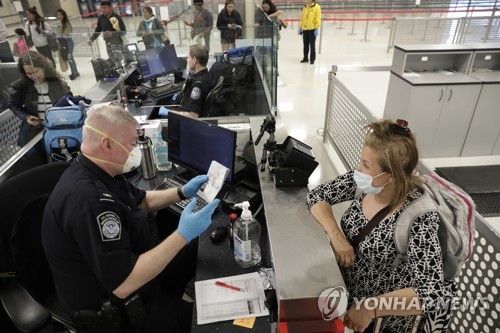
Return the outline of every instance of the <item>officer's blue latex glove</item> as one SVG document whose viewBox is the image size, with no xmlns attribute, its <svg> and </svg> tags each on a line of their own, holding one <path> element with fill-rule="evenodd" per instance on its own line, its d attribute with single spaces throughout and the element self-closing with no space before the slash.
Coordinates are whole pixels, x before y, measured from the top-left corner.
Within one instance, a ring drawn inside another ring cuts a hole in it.
<svg viewBox="0 0 500 333">
<path fill-rule="evenodd" d="M 196 203 L 196 198 L 189 203 L 183 211 L 180 218 L 179 225 L 177 231 L 189 242 L 193 239 L 198 236 L 208 228 L 211 223 L 211 217 L 213 213 L 217 207 L 220 201 L 219 199 L 216 199 L 211 203 L 206 206 L 202 209 L 197 212 L 193 213 L 192 211 L 195 207 Z"/>
<path fill-rule="evenodd" d="M 164 117 L 168 117 L 169 109 L 165 108 L 167 107 L 161 106 L 159 110 L 159 111 L 158 115 Z"/>
<path fill-rule="evenodd" d="M 301 28 L 299 28 L 299 35 L 302 35 L 303 33 L 303 29 Z"/>
<path fill-rule="evenodd" d="M 319 29 L 316 28 L 314 31 L 314 36 L 317 37 L 319 32 Z"/>
<path fill-rule="evenodd" d="M 188 183 L 183 186 L 182 190 L 185 195 L 190 198 L 195 196 L 197 192 L 198 192 L 202 185 L 208 181 L 208 176 L 206 175 L 200 175 L 191 179 Z"/>
</svg>

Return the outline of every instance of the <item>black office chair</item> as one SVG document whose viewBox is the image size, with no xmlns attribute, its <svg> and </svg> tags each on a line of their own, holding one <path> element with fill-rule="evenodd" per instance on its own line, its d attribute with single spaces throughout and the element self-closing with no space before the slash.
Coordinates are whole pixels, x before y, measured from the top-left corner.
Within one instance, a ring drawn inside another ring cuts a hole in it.
<svg viewBox="0 0 500 333">
<path fill-rule="evenodd" d="M 0 200 L 2 204 L 0 230 L 0 272 L 10 272 L 14 274 L 3 274 L 10 277 L 0 278 L 0 298 L 5 311 L 15 327 L 22 332 L 36 332 L 42 329 L 46 331 L 55 330 L 59 332 L 63 329 L 75 331 L 71 317 L 63 313 L 58 305 L 51 272 L 45 257 L 41 240 L 41 222 L 45 205 L 49 197 L 60 177 L 70 164 L 68 161 L 43 165 L 24 172 L 0 184 Z"/>
<path fill-rule="evenodd" d="M 224 78 L 223 76 L 220 76 L 217 80 L 216 84 L 208 94 L 205 100 L 205 101 L 202 113 L 199 117 L 215 117 L 218 115 L 217 112 L 216 103 L 219 96 L 219 94 L 223 86 Z"/>
</svg>

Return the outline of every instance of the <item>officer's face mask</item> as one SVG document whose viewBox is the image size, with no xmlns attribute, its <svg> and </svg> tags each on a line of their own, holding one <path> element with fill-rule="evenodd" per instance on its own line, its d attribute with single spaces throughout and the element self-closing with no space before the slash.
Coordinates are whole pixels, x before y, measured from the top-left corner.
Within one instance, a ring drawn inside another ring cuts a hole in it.
<svg viewBox="0 0 500 333">
<path fill-rule="evenodd" d="M 123 166 L 123 173 L 129 172 L 139 167 L 141 163 L 142 157 L 142 153 L 139 146 L 134 147 L 130 153 L 127 148 L 117 140 L 109 135 L 91 126 L 86 124 L 85 126 L 94 131 L 111 140 L 127 152 L 128 157 Z M 88 155 L 89 158 L 103 162 L 112 164 L 123 165 L 118 163 L 99 159 Z"/>
<path fill-rule="evenodd" d="M 374 178 L 378 177 L 386 173 L 387 172 L 383 172 L 378 175 L 373 177 L 367 174 L 354 170 L 354 174 L 353 176 L 358 188 L 363 192 L 367 194 L 376 194 L 380 193 L 389 182 L 386 183 L 380 187 L 376 187 L 372 186 L 372 182 Z"/>
</svg>

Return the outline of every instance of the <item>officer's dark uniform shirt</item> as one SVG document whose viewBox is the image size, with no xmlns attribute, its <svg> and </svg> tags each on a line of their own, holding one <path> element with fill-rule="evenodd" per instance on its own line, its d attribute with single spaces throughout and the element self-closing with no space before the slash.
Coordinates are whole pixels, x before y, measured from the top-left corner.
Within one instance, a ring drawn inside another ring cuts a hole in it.
<svg viewBox="0 0 500 333">
<path fill-rule="evenodd" d="M 63 174 L 47 203 L 44 213 L 42 227 L 42 240 L 48 262 L 52 271 L 58 297 L 64 309 L 70 313 L 78 310 L 99 308 L 104 300 L 129 276 L 140 254 L 154 247 L 155 241 L 148 224 L 140 214 L 145 214 L 137 207 L 145 197 L 145 191 L 135 188 L 120 175 L 113 178 L 82 154 Z"/>
<path fill-rule="evenodd" d="M 213 86 L 213 82 L 211 76 L 206 68 L 194 74 L 186 81 L 186 85 L 184 89 L 183 96 L 181 104 L 181 110 L 193 112 L 201 115 L 204 105 L 205 100 L 208 94 Z"/>
</svg>

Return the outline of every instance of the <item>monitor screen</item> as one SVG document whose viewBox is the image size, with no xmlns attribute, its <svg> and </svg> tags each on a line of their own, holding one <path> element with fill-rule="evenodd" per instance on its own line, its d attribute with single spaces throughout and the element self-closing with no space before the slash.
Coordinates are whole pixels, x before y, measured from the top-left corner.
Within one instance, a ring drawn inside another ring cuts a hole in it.
<svg viewBox="0 0 500 333">
<path fill-rule="evenodd" d="M 226 179 L 228 183 L 232 181 L 234 170 L 237 133 L 231 130 L 199 120 L 187 117 L 171 112 L 168 121 L 168 136 L 169 158 L 172 162 L 193 170 L 202 174 L 206 174 L 212 161 L 215 160 L 225 166 L 230 170 Z"/>
<path fill-rule="evenodd" d="M 179 65 L 176 52 L 174 45 L 170 45 L 159 48 L 154 48 L 136 52 L 138 66 L 144 81 L 155 79 L 166 74 L 175 73 L 178 69 Z"/>
<path fill-rule="evenodd" d="M 138 47 L 136 43 L 133 43 L 125 45 L 125 47 L 128 52 L 132 52 L 134 53 L 138 51 Z"/>
<path fill-rule="evenodd" d="M 130 43 L 132 44 L 128 44 L 124 45 L 122 49 L 124 58 L 127 64 L 136 61 L 135 54 L 138 50 L 138 47 L 136 43 Z"/>
<path fill-rule="evenodd" d="M 179 62 L 175 48 L 174 44 L 170 44 L 161 48 L 160 55 L 159 54 L 164 70 L 164 74 L 169 74 L 177 72 L 179 68 Z"/>
<path fill-rule="evenodd" d="M 163 65 L 161 61 L 159 55 L 159 51 L 162 49 L 156 48 L 151 48 L 153 49 L 148 49 L 144 51 L 140 51 L 136 52 L 138 67 L 140 71 L 144 81 L 155 79 L 163 75 Z"/>
</svg>

